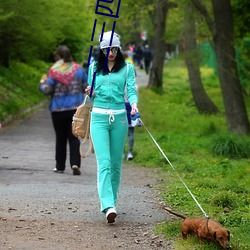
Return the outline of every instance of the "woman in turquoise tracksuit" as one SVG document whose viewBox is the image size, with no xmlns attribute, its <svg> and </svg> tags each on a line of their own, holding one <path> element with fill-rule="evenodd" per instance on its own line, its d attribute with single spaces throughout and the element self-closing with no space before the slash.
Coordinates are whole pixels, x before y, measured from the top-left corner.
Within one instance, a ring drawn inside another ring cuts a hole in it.
<svg viewBox="0 0 250 250">
<path fill-rule="evenodd" d="M 132 107 L 131 115 L 138 113 L 137 102 L 137 97 L 135 83 L 135 73 L 133 65 L 126 63 L 120 50 L 120 38 L 118 34 L 110 32 L 105 32 L 100 43 L 100 53 L 98 59 L 89 67 L 88 80 L 89 85 L 85 91 L 89 96 L 92 92 L 93 108 L 91 118 L 90 132 L 92 138 L 97 161 L 98 170 L 97 177 L 97 184 L 98 192 L 101 204 L 101 211 L 105 213 L 108 223 L 113 223 L 117 215 L 115 205 L 117 201 L 117 196 L 120 183 L 122 159 L 123 151 L 128 129 L 128 124 L 124 100 L 124 91 L 126 87 L 128 99 Z M 108 56 L 106 67 L 104 70 L 106 57 Z M 93 82 L 93 92 L 90 90 Z M 112 42 L 110 47 L 111 36 Z"/>
</svg>

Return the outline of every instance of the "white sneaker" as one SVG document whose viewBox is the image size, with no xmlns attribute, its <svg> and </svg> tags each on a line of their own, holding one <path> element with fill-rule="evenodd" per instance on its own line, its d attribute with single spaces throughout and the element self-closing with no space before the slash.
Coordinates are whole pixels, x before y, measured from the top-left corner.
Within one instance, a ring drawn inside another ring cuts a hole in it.
<svg viewBox="0 0 250 250">
<path fill-rule="evenodd" d="M 117 217 L 117 213 L 116 209 L 111 207 L 112 208 L 108 208 L 106 212 L 106 216 L 108 223 L 114 223 L 115 221 L 116 215 Z"/>
<path fill-rule="evenodd" d="M 127 156 L 127 160 L 132 160 L 133 158 L 133 154 L 130 152 L 128 152 Z"/>
</svg>

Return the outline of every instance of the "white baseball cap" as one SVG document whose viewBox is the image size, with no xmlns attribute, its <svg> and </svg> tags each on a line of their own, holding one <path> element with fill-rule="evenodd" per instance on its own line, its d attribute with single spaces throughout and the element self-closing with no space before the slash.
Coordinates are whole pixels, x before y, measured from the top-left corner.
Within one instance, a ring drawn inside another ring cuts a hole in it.
<svg viewBox="0 0 250 250">
<path fill-rule="evenodd" d="M 120 35 L 118 35 L 118 34 L 114 32 L 113 35 L 112 43 L 110 46 L 111 35 L 112 37 L 112 31 L 108 31 L 108 32 L 103 33 L 102 41 L 100 41 L 101 38 L 101 34 L 99 37 L 100 47 L 100 49 L 102 49 L 110 47 L 117 47 L 121 48 L 120 45 Z"/>
</svg>

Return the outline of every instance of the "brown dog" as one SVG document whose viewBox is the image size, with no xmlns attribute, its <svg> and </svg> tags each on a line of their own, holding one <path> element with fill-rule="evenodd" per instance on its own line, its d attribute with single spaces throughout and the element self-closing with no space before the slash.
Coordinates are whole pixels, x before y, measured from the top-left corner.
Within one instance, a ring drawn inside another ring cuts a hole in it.
<svg viewBox="0 0 250 250">
<path fill-rule="evenodd" d="M 195 235 L 202 241 L 206 240 L 211 241 L 215 241 L 219 243 L 224 249 L 231 249 L 229 242 L 230 238 L 230 233 L 227 229 L 222 227 L 222 226 L 219 222 L 212 220 L 209 218 L 188 218 L 185 216 L 181 214 L 174 212 L 171 210 L 165 207 L 162 208 L 164 209 L 170 213 L 183 219 L 184 220 L 181 227 L 182 235 L 184 239 L 187 239 L 187 235 L 189 234 L 193 234 Z"/>
</svg>

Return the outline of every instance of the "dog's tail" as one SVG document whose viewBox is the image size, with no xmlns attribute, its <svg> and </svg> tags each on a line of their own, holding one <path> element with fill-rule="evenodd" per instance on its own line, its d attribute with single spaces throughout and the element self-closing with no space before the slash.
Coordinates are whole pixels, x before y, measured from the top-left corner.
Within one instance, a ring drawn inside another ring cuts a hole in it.
<svg viewBox="0 0 250 250">
<path fill-rule="evenodd" d="M 185 215 L 177 213 L 178 212 L 175 212 L 168 208 L 164 206 L 162 206 L 162 208 L 172 214 L 185 220 L 187 217 Z"/>
</svg>

